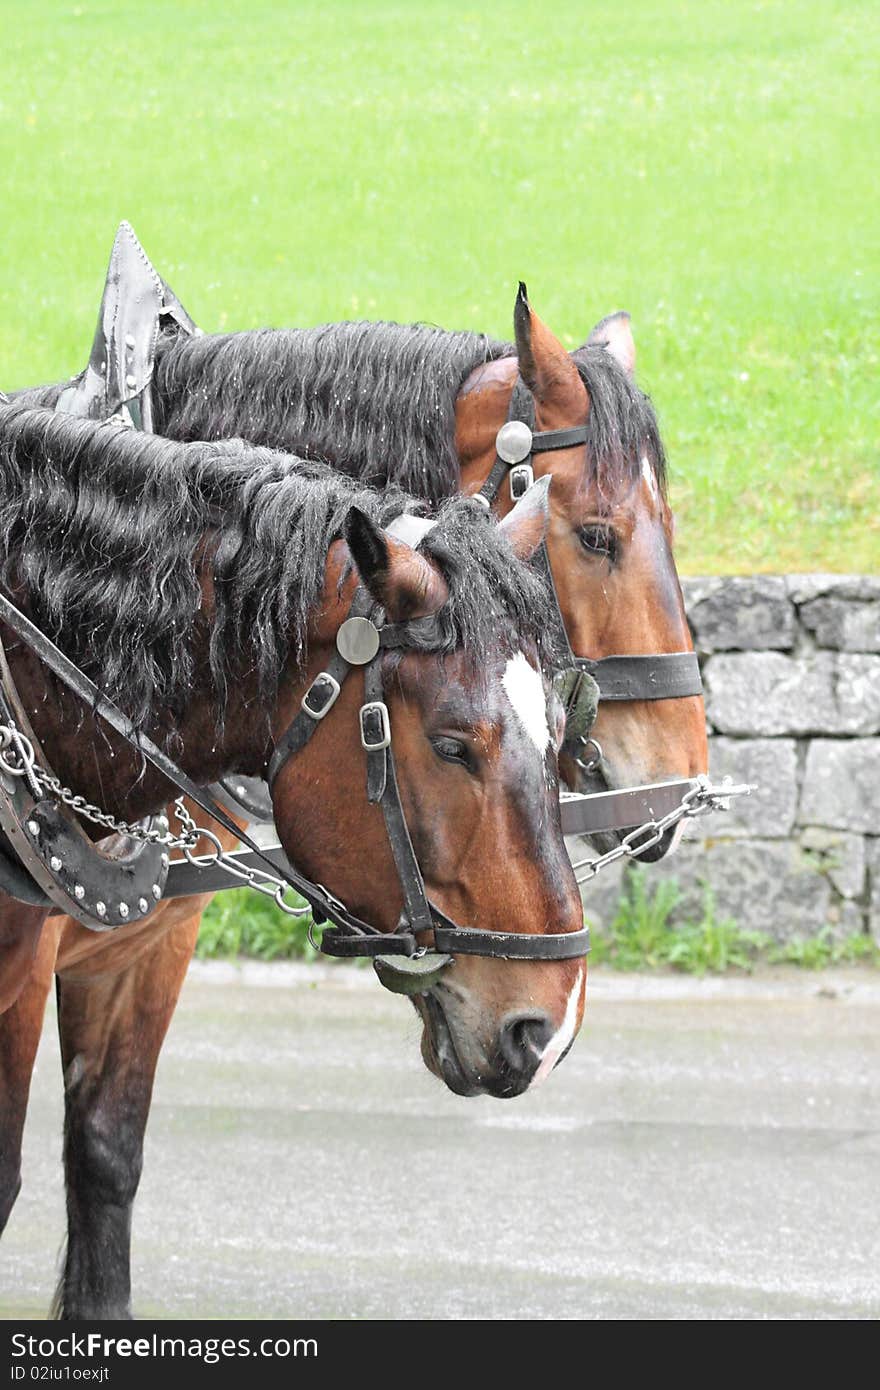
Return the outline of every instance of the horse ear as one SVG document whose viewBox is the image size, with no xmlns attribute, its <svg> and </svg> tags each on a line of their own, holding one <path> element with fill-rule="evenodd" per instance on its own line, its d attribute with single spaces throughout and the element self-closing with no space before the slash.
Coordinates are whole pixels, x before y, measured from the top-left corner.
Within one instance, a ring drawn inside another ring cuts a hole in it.
<svg viewBox="0 0 880 1390">
<path fill-rule="evenodd" d="M 499 523 L 499 529 L 504 533 L 517 557 L 522 560 L 529 560 L 545 537 L 549 514 L 549 489 L 552 476 L 546 475 L 534 483 L 519 500 L 511 511 Z"/>
<path fill-rule="evenodd" d="M 628 375 L 634 376 L 636 353 L 630 315 L 627 311 L 617 311 L 603 318 L 594 328 L 587 339 L 588 345 L 602 346 L 615 358 Z"/>
<path fill-rule="evenodd" d="M 391 621 L 400 621 L 437 612 L 448 599 L 448 588 L 441 574 L 428 560 L 406 544 L 387 534 L 359 508 L 352 507 L 345 524 L 345 538 L 363 583 L 375 600 L 382 605 Z"/>
<path fill-rule="evenodd" d="M 586 391 L 570 355 L 530 307 L 526 286 L 520 282 L 514 310 L 514 328 L 519 370 L 524 381 L 534 395 L 543 427 L 550 428 L 573 423 L 572 416 L 580 417 L 589 404 Z"/>
</svg>

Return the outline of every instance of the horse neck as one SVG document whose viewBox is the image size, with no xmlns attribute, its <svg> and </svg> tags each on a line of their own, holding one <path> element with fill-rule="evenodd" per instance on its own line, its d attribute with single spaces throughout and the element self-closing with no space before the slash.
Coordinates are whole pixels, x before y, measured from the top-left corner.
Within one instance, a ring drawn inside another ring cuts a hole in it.
<svg viewBox="0 0 880 1390">
<path fill-rule="evenodd" d="M 306 656 L 301 666 L 290 652 L 280 673 L 272 710 L 266 708 L 251 655 L 243 654 L 237 668 L 225 671 L 226 696 L 222 721 L 218 721 L 209 657 L 214 608 L 209 545 L 204 546 L 199 568 L 203 605 L 191 631 L 193 678 L 185 709 L 176 717 L 161 708 L 144 732 L 167 752 L 191 779 L 203 787 L 233 773 L 263 776 L 276 735 L 290 723 L 312 678 L 326 665 L 338 627 L 348 611 L 358 583 L 357 574 L 348 571 L 346 546 L 338 539 L 328 549 L 322 586 L 309 623 Z M 7 659 L 21 706 L 38 741 L 42 759 L 65 785 L 118 818 L 132 820 L 160 810 L 168 802 L 169 784 L 129 743 L 100 720 L 43 666 L 27 646 L 9 643 Z"/>
<path fill-rule="evenodd" d="M 41 665 L 29 648 L 10 643 L 7 652 L 8 665 L 21 704 L 39 744 L 38 762 L 47 767 L 68 787 L 116 817 L 131 820 L 159 810 L 168 801 L 169 783 L 125 740 L 101 720 Z M 197 674 L 184 711 L 177 718 L 161 708 L 144 732 L 171 755 L 186 774 L 203 786 L 231 772 L 260 773 L 270 744 L 268 722 L 262 712 L 253 675 L 230 673 L 222 727 L 218 727 L 215 702 L 210 688 L 208 669 L 208 632 L 194 638 Z"/>
</svg>

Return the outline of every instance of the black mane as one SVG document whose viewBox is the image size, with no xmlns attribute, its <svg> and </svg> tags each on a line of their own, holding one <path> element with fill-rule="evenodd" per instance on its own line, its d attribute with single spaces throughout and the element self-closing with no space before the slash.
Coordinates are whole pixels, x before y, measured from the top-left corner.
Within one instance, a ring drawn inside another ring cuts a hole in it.
<svg viewBox="0 0 880 1390">
<path fill-rule="evenodd" d="M 480 335 L 380 322 L 341 323 L 305 330 L 258 330 L 190 338 L 180 335 L 160 340 L 154 382 L 156 432 L 181 441 L 238 437 L 328 463 L 337 470 L 377 487 L 392 483 L 434 505 L 458 492 L 461 471 L 454 447 L 456 395 L 471 370 L 487 361 L 515 354 L 515 347 Z M 585 482 L 595 482 L 610 505 L 639 479 L 642 458 L 648 457 L 661 491 L 666 487 L 666 460 L 652 403 L 603 346 L 584 344 L 571 355 L 590 397 Z M 55 406 L 63 384 L 14 392 L 22 403 Z"/>
<path fill-rule="evenodd" d="M 210 640 L 210 667 L 218 711 L 221 716 L 228 676 L 255 668 L 268 707 L 286 661 L 306 657 L 308 621 L 322 590 L 328 546 L 339 534 L 353 504 L 381 525 L 422 505 L 393 486 L 379 493 L 322 466 L 236 440 L 186 444 L 15 403 L 0 406 L 0 579 L 37 622 L 142 728 L 165 712 L 181 713 L 200 674 L 194 669 L 193 636 L 200 610 L 206 535 L 219 538 L 209 551 L 217 613 Z M 517 560 L 492 520 L 473 502 L 458 497 L 445 504 L 421 548 L 435 557 L 450 585 L 450 598 L 441 615 L 444 651 L 462 647 L 478 662 L 502 639 L 539 642 L 548 624 L 546 592 L 540 579 Z"/>
<path fill-rule="evenodd" d="M 156 431 L 181 440 L 225 438 L 237 434 L 254 441 L 330 463 L 339 471 L 378 486 L 391 482 L 433 503 L 458 491 L 459 467 L 454 447 L 456 397 L 463 382 L 474 368 L 514 350 L 477 333 L 456 333 L 421 325 L 403 326 L 391 323 L 344 322 L 306 330 L 258 330 L 222 335 L 167 339 L 159 354 L 155 374 Z"/>
<path fill-rule="evenodd" d="M 571 354 L 591 401 L 588 418 L 587 461 L 587 480 L 595 480 L 603 497 L 610 504 L 639 479 L 643 458 L 648 459 L 661 492 L 666 490 L 666 459 L 655 412 L 650 398 L 640 390 L 633 379 L 601 345 L 584 345 Z"/>
</svg>

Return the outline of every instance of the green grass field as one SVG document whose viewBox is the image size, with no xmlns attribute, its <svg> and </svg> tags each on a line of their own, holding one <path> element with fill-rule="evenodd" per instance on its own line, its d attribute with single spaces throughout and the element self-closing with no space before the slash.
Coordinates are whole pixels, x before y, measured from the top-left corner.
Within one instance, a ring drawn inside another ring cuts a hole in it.
<svg viewBox="0 0 880 1390">
<path fill-rule="evenodd" d="M 0 1 L 1 386 L 66 376 L 85 362 L 114 226 L 128 216 L 154 260 L 205 329 L 310 323 L 350 316 L 420 319 L 509 336 L 515 282 L 525 277 L 536 309 L 571 346 L 613 307 L 629 307 L 636 325 L 641 381 L 658 405 L 671 460 L 680 565 L 684 572 L 877 568 L 880 483 L 878 464 L 880 13 L 876 0 L 773 0 L 749 5 L 719 0 L 559 0 L 542 8 L 519 0 L 457 6 L 430 1 L 326 0 L 319 4 L 170 0 L 109 4 Z"/>
</svg>

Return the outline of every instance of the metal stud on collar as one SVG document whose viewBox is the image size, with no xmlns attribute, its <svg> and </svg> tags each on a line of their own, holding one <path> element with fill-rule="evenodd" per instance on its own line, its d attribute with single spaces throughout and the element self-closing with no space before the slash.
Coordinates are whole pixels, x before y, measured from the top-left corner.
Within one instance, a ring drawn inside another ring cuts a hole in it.
<svg viewBox="0 0 880 1390">
<path fill-rule="evenodd" d="M 528 458 L 532 451 L 533 437 L 532 431 L 526 423 L 518 420 L 509 420 L 500 428 L 496 437 L 496 452 L 503 461 L 510 464 L 517 464 Z"/>
</svg>

